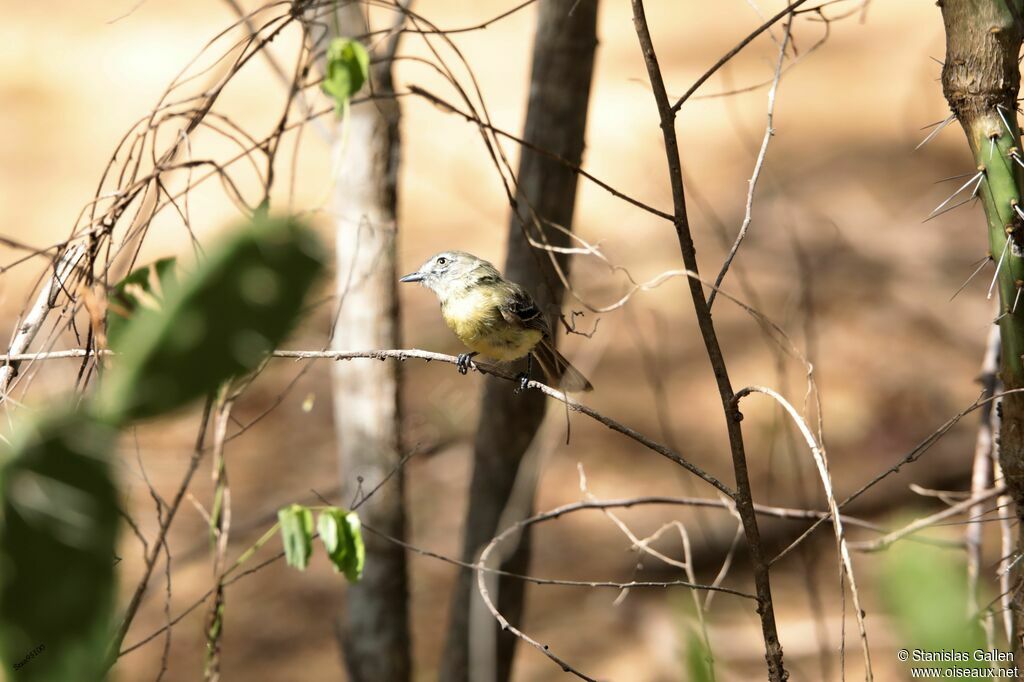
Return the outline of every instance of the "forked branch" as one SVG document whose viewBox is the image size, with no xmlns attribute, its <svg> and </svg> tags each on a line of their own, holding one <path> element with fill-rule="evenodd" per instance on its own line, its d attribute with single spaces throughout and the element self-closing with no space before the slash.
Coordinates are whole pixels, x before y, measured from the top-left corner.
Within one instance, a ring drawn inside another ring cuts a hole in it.
<svg viewBox="0 0 1024 682">
<path fill-rule="evenodd" d="M 769 676 L 771 682 L 783 682 L 789 677 L 783 665 L 783 655 L 776 625 L 769 576 L 769 565 L 764 554 L 752 498 L 739 413 L 734 403 L 734 394 L 702 285 L 698 279 L 689 276 L 687 280 L 700 332 L 717 384 L 727 428 L 736 481 L 735 505 L 743 524 L 754 576 Z M 642 0 L 632 0 L 633 20 L 657 106 L 673 199 L 674 223 L 685 267 L 695 274 L 699 272 L 686 206 L 679 148 L 675 131 L 675 109 L 670 104 L 646 18 Z"/>
</svg>

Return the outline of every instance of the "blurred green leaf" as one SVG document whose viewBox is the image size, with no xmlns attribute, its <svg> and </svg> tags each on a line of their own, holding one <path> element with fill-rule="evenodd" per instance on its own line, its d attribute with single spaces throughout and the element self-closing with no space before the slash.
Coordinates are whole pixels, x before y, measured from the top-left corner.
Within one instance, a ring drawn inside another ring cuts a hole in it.
<svg viewBox="0 0 1024 682">
<path fill-rule="evenodd" d="M 344 519 L 345 511 L 335 507 L 322 510 L 319 514 L 317 528 L 320 539 L 323 544 L 328 555 L 334 566 L 335 570 L 339 572 L 344 570 L 347 554 L 348 544 L 344 536 L 343 527 L 345 523 Z"/>
<path fill-rule="evenodd" d="M 688 682 L 714 682 L 711 654 L 704 641 L 698 633 L 690 630 L 686 652 L 686 666 Z"/>
<path fill-rule="evenodd" d="M 927 651 L 950 650 L 969 653 L 977 649 L 986 649 L 985 637 L 977 620 L 966 618 L 967 592 L 966 568 L 961 555 L 920 543 L 900 542 L 888 549 L 883 563 L 882 580 L 882 595 L 901 637 L 893 642 L 900 648 L 911 650 L 920 649 Z M 956 662 L 935 662 L 927 664 L 944 668 L 983 669 L 988 667 L 988 663 L 972 660 Z"/>
<path fill-rule="evenodd" d="M 278 511 L 278 517 L 287 564 L 304 571 L 307 567 L 312 553 L 313 519 L 311 511 L 302 505 L 293 504 Z"/>
<path fill-rule="evenodd" d="M 117 496 L 108 461 L 115 439 L 115 431 L 81 414 L 60 410 L 40 419 L 22 422 L 16 429 L 10 448 L 4 450 L 0 467 L 0 655 L 7 670 L 17 669 L 17 680 L 95 680 L 103 678 L 115 591 L 114 571 L 118 518 Z"/>
<path fill-rule="evenodd" d="M 357 41 L 341 37 L 333 39 L 328 47 L 326 58 L 326 75 L 321 87 L 323 91 L 335 100 L 335 112 L 340 115 L 348 101 L 362 86 L 368 78 L 370 57 L 365 47 Z"/>
<path fill-rule="evenodd" d="M 348 512 L 342 518 L 343 537 L 347 546 L 346 551 L 346 556 L 343 569 L 347 579 L 351 582 L 358 582 L 362 577 L 365 561 L 365 546 L 361 530 L 361 522 L 356 512 Z"/>
<path fill-rule="evenodd" d="M 329 507 L 321 511 L 318 518 L 318 533 L 333 564 L 336 571 L 344 572 L 349 581 L 356 582 L 362 577 L 365 561 L 365 546 L 362 535 L 360 519 L 356 513 L 335 507 Z"/>
<path fill-rule="evenodd" d="M 138 308 L 146 307 L 158 310 L 162 304 L 165 291 L 176 283 L 175 276 L 176 259 L 172 257 L 159 260 L 151 264 L 135 270 L 116 285 L 109 295 L 107 319 L 107 338 L 109 347 L 116 351 L 121 351 L 120 340 L 127 324 Z"/>
<path fill-rule="evenodd" d="M 254 369 L 288 334 L 301 310 L 306 293 L 323 269 L 324 252 L 314 233 L 297 220 L 259 216 L 242 229 L 235 231 L 198 266 L 195 272 L 172 286 L 166 282 L 163 305 L 156 309 L 146 306 L 140 307 L 117 335 L 122 354 L 108 373 L 97 397 L 98 412 L 113 422 L 142 419 L 170 411 L 215 390 L 223 381 Z"/>
</svg>

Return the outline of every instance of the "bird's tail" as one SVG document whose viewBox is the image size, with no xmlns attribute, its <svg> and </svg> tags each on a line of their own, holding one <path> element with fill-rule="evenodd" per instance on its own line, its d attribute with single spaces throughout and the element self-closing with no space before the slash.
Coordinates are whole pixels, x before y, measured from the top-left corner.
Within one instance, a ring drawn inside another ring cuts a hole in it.
<svg viewBox="0 0 1024 682">
<path fill-rule="evenodd" d="M 555 349 L 549 338 L 543 338 L 532 351 L 550 385 L 568 392 L 582 392 L 591 391 L 593 387 L 589 380 Z"/>
</svg>

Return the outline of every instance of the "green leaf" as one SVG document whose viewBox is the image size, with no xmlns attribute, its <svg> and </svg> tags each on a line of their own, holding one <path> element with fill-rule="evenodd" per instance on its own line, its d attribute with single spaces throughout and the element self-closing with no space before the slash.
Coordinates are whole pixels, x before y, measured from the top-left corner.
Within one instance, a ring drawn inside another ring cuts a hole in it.
<svg viewBox="0 0 1024 682">
<path fill-rule="evenodd" d="M 349 546 L 343 528 L 345 524 L 345 511 L 334 506 L 323 510 L 319 513 L 317 527 L 320 539 L 336 571 L 340 572 L 345 570 Z"/>
<path fill-rule="evenodd" d="M 687 674 L 686 679 L 690 682 L 714 682 L 711 653 L 701 636 L 696 631 L 691 631 L 688 638 L 688 645 L 686 651 L 686 662 Z"/>
<path fill-rule="evenodd" d="M 158 309 L 146 306 L 138 308 L 118 334 L 119 356 L 105 378 L 96 400 L 97 412 L 113 423 L 142 419 L 171 411 L 215 390 L 223 382 L 252 370 L 286 337 L 300 313 L 304 297 L 323 269 L 324 253 L 313 231 L 294 219 L 259 217 L 232 233 L 218 248 L 213 248 L 192 274 L 173 285 L 165 283 L 164 302 Z"/>
<path fill-rule="evenodd" d="M 79 413 L 58 409 L 39 419 L 25 421 L 17 427 L 10 446 L 0 454 L 0 657 L 7 671 L 16 670 L 13 679 L 29 681 L 58 680 L 97 680 L 103 677 L 115 595 L 114 565 L 118 523 L 117 495 L 108 460 L 116 437 L 110 428 Z"/>
<path fill-rule="evenodd" d="M 172 257 L 162 259 L 137 269 L 119 282 L 110 293 L 108 301 L 107 324 L 107 335 L 108 345 L 115 351 L 121 351 L 120 341 L 129 321 L 139 307 L 145 307 L 158 310 L 162 304 L 165 291 L 176 284 L 175 273 L 176 259 Z"/>
<path fill-rule="evenodd" d="M 301 505 L 293 504 L 278 511 L 282 540 L 288 565 L 292 566 L 304 571 L 308 565 L 312 551 L 313 517 L 311 511 Z"/>
<path fill-rule="evenodd" d="M 328 48 L 326 58 L 326 75 L 321 87 L 323 91 L 335 100 L 335 110 L 339 116 L 348 101 L 362 86 L 368 78 L 370 57 L 365 47 L 357 41 L 340 37 L 332 40 Z"/>
<path fill-rule="evenodd" d="M 351 582 L 358 582 L 361 578 L 364 570 L 366 550 L 361 530 L 361 522 L 356 512 L 348 512 L 342 518 L 343 522 L 342 527 L 346 548 L 346 555 L 343 569 L 347 579 Z"/>
</svg>

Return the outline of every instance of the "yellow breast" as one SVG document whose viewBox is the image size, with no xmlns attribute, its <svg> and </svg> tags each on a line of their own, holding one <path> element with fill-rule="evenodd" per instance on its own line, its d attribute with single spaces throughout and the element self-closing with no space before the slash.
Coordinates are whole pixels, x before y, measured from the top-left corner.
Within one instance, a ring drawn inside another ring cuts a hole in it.
<svg viewBox="0 0 1024 682">
<path fill-rule="evenodd" d="M 524 357 L 542 339 L 542 333 L 534 329 L 527 329 L 509 324 L 500 312 L 501 290 L 487 287 L 474 287 L 466 291 L 450 296 L 442 303 L 441 310 L 446 322 L 460 340 L 471 350 L 498 360 L 509 361 Z"/>
</svg>

